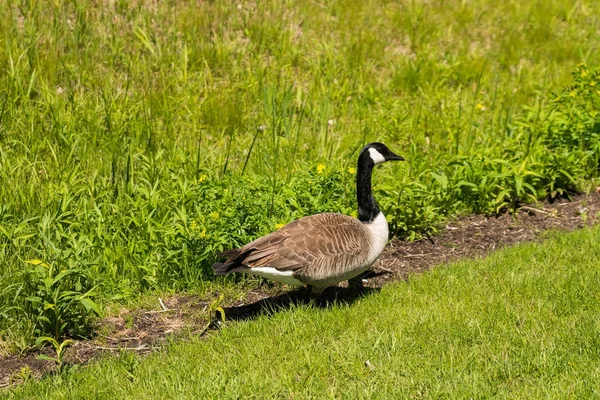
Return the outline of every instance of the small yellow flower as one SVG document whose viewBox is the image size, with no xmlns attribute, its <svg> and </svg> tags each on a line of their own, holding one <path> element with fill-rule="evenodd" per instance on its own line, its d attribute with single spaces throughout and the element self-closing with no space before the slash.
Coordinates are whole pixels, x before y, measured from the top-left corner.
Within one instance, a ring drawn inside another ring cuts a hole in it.
<svg viewBox="0 0 600 400">
<path fill-rule="evenodd" d="M 356 169 L 353 167 L 349 167 L 347 170 L 348 173 L 350 174 L 354 174 L 356 173 Z"/>
<path fill-rule="evenodd" d="M 588 74 L 588 72 L 584 70 L 581 72 L 581 78 L 585 78 Z"/>
<path fill-rule="evenodd" d="M 326 167 L 324 164 L 318 164 L 316 168 L 318 174 L 322 174 L 324 171 Z"/>
<path fill-rule="evenodd" d="M 202 238 L 206 238 L 206 231 L 205 227 L 202 231 L 201 233 L 200 231 L 199 237 Z"/>
<path fill-rule="evenodd" d="M 192 221 L 191 225 L 190 226 L 191 230 L 196 230 L 198 229 L 198 225 L 196 221 Z"/>
<path fill-rule="evenodd" d="M 217 221 L 219 219 L 220 215 L 218 212 L 214 211 L 210 213 L 210 217 L 215 221 Z"/>
<path fill-rule="evenodd" d="M 351 216 L 356 218 L 358 215 L 357 211 L 355 210 L 354 212 L 353 210 L 350 214 Z"/>
<path fill-rule="evenodd" d="M 477 109 L 481 111 L 485 111 L 486 109 L 486 108 L 483 104 L 479 103 L 476 106 Z"/>
<path fill-rule="evenodd" d="M 593 87 L 594 86 L 598 83 L 596 81 L 592 81 L 588 84 Z"/>
<path fill-rule="evenodd" d="M 577 91 L 576 90 L 572 90 L 569 94 L 570 97 L 575 97 L 577 95 Z"/>
<path fill-rule="evenodd" d="M 286 225 L 282 223 L 277 223 L 275 226 L 276 229 L 279 229 L 283 227 L 284 226 Z"/>
<path fill-rule="evenodd" d="M 202 174 L 204 175 L 200 175 L 198 179 L 198 183 L 202 183 L 203 182 L 207 179 L 206 175 Z"/>
</svg>

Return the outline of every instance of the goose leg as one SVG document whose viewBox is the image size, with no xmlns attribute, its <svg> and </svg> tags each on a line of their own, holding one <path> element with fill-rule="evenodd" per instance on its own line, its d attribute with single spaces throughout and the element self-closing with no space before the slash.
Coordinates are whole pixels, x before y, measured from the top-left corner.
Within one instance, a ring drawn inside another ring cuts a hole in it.
<svg viewBox="0 0 600 400">
<path fill-rule="evenodd" d="M 311 291 L 312 295 L 317 296 L 321 295 L 326 288 L 327 287 L 320 287 L 312 285 L 311 287 Z"/>
<path fill-rule="evenodd" d="M 363 272 L 357 276 L 348 280 L 348 287 L 352 289 L 360 290 L 364 289 L 364 285 L 363 280 L 364 276 L 369 272 Z"/>
</svg>

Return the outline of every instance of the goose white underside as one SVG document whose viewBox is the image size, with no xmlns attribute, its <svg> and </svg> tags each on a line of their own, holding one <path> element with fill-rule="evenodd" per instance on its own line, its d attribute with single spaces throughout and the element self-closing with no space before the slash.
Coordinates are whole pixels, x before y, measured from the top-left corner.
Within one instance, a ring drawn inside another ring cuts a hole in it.
<svg viewBox="0 0 600 400">
<path fill-rule="evenodd" d="M 365 261 L 365 265 L 371 265 L 379 256 L 387 244 L 389 237 L 389 230 L 386 218 L 381 211 L 372 222 L 365 224 L 369 231 L 371 238 L 369 255 Z"/>
<path fill-rule="evenodd" d="M 291 285 L 301 286 L 305 284 L 293 277 L 293 271 L 281 271 L 276 269 L 272 267 L 254 267 L 249 269 L 244 271 L 244 272 L 260 276 L 264 278 L 283 283 Z"/>
</svg>

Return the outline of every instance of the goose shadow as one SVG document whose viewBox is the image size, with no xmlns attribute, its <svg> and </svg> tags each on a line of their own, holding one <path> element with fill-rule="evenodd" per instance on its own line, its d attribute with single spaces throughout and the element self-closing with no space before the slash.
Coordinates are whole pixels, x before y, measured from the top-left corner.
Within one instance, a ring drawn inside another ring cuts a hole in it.
<svg viewBox="0 0 600 400">
<path fill-rule="evenodd" d="M 316 297 L 311 296 L 310 289 L 306 288 L 300 288 L 276 296 L 264 298 L 252 303 L 238 306 L 224 307 L 225 315 L 225 319 L 231 321 L 239 321 L 252 320 L 264 315 L 270 315 L 301 305 L 312 305 L 313 307 L 325 309 L 330 308 L 336 305 L 350 305 L 361 298 L 366 297 L 379 292 L 382 288 L 360 287 L 330 287 L 323 292 L 320 296 Z"/>
</svg>

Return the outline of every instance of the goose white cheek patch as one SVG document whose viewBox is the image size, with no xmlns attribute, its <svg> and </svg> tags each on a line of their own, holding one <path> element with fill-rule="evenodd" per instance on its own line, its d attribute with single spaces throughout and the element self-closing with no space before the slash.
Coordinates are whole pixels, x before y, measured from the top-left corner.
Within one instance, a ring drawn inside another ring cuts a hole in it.
<svg viewBox="0 0 600 400">
<path fill-rule="evenodd" d="M 369 150 L 369 154 L 375 165 L 382 163 L 386 161 L 384 156 L 374 148 L 370 148 Z"/>
</svg>

